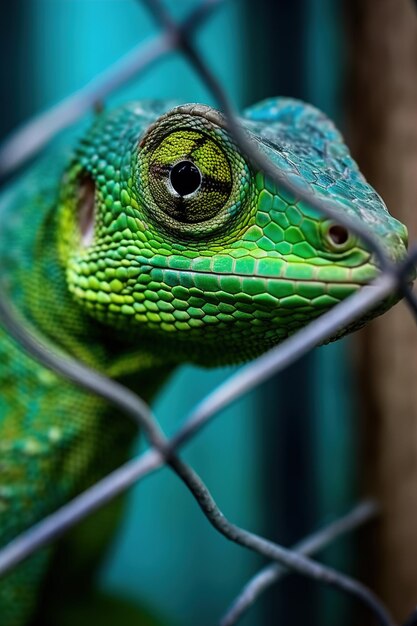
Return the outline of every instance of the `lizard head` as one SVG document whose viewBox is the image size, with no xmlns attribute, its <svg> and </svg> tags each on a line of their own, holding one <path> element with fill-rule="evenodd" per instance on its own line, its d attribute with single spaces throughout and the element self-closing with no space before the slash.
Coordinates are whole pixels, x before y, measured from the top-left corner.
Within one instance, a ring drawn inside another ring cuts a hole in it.
<svg viewBox="0 0 417 626">
<path fill-rule="evenodd" d="M 174 361 L 186 360 L 207 365 L 241 361 L 263 352 L 377 277 L 379 270 L 374 254 L 341 222 L 330 220 L 254 169 L 232 139 L 221 114 L 205 105 L 184 105 L 170 109 L 166 103 L 133 104 L 99 116 L 91 131 L 82 139 L 65 177 L 59 215 L 59 252 L 66 269 L 69 289 L 80 305 L 98 321 L 132 335 L 132 340 L 153 346 Z M 291 178 L 320 198 L 340 205 L 340 211 L 360 221 L 371 229 L 391 259 L 400 261 L 406 254 L 407 229 L 390 215 L 377 193 L 367 184 L 332 123 L 316 109 L 297 101 L 275 98 L 245 111 L 242 121 L 253 141 Z M 390 298 L 372 316 L 391 306 L 398 298 Z"/>
</svg>

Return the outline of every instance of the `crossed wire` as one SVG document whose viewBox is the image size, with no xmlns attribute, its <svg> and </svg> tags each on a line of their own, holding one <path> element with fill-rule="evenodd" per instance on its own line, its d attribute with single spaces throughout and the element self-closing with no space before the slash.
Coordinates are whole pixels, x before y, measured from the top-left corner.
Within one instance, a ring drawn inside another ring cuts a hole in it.
<svg viewBox="0 0 417 626">
<path fill-rule="evenodd" d="M 368 311 L 394 291 L 398 291 L 404 296 L 417 322 L 417 300 L 409 285 L 410 272 L 417 260 L 417 248 L 411 249 L 405 262 L 394 264 L 371 232 L 357 220 L 345 216 L 333 202 L 318 198 L 288 179 L 254 144 L 240 125 L 234 108 L 222 87 L 195 46 L 192 37 L 195 31 L 224 0 L 203 0 L 181 23 L 176 23 L 159 0 L 142 0 L 160 26 L 160 33 L 151 40 L 139 46 L 86 87 L 28 123 L 8 139 L 0 149 L 0 179 L 5 180 L 30 159 L 59 131 L 70 124 L 128 80 L 142 72 L 168 52 L 180 50 L 207 86 L 223 112 L 228 129 L 252 165 L 262 170 L 269 178 L 332 219 L 336 219 L 353 232 L 372 250 L 381 268 L 381 274 L 375 281 L 251 363 L 245 366 L 219 386 L 197 405 L 174 436 L 167 439 L 147 404 L 129 389 L 56 350 L 52 350 L 12 305 L 0 283 L 0 322 L 9 333 L 32 357 L 74 383 L 106 399 L 138 423 L 150 444 L 148 449 L 137 458 L 130 460 L 55 512 L 25 531 L 0 550 L 0 578 L 37 550 L 55 540 L 70 528 L 133 484 L 167 464 L 187 486 L 211 524 L 227 538 L 264 556 L 275 563 L 264 568 L 247 584 L 220 621 L 220 626 L 233 626 L 263 592 L 289 571 L 294 571 L 350 594 L 367 606 L 380 626 L 395 626 L 391 616 L 378 597 L 360 582 L 308 558 L 336 539 L 375 517 L 379 511 L 378 504 L 370 500 L 358 505 L 348 514 L 289 549 L 283 547 L 235 525 L 225 517 L 200 477 L 177 456 L 180 448 L 191 439 L 222 409 L 277 372 L 283 369 L 313 347 L 323 342 Z M 406 624 L 412 626 L 417 623 L 417 611 Z"/>
</svg>

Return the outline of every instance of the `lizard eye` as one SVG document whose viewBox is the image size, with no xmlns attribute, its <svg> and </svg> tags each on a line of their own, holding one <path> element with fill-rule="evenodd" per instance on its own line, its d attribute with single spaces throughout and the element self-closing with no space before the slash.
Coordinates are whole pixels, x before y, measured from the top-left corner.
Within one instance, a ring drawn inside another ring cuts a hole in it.
<svg viewBox="0 0 417 626">
<path fill-rule="evenodd" d="M 322 227 L 322 231 L 325 243 L 330 250 L 338 252 L 343 252 L 353 247 L 355 243 L 355 238 L 345 226 L 332 222 L 325 222 Z"/>
<path fill-rule="evenodd" d="M 233 221 L 244 215 L 241 210 L 253 193 L 252 173 L 244 157 L 229 135 L 223 118 L 219 113 L 207 106 L 190 104 L 174 108 L 156 120 L 139 140 L 136 169 L 136 190 L 139 203 L 144 209 L 151 221 L 155 221 L 169 234 L 174 233 L 188 240 L 206 238 L 216 231 L 228 229 Z"/>
</svg>

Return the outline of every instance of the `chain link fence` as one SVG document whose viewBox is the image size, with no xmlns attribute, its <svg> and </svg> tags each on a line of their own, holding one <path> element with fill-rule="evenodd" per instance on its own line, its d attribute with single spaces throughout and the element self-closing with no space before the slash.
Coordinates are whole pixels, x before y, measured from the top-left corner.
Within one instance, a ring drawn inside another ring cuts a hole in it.
<svg viewBox="0 0 417 626">
<path fill-rule="evenodd" d="M 167 438 L 147 404 L 130 390 L 73 359 L 51 351 L 19 315 L 0 286 L 0 322 L 7 331 L 32 356 L 44 365 L 77 385 L 102 397 L 138 423 L 150 445 L 145 452 L 126 463 L 55 512 L 18 536 L 0 551 L 0 577 L 5 575 L 36 551 L 58 538 L 69 529 L 132 485 L 164 466 L 168 466 L 183 481 L 214 528 L 228 539 L 263 556 L 272 562 L 250 580 L 219 621 L 220 626 L 235 625 L 263 592 L 289 572 L 295 572 L 347 593 L 363 603 L 373 615 L 375 622 L 383 626 L 394 626 L 393 620 L 379 598 L 359 581 L 309 558 L 339 537 L 362 525 L 378 514 L 378 503 L 371 501 L 362 502 L 347 515 L 289 549 L 237 526 L 223 515 L 205 484 L 192 468 L 182 461 L 179 455 L 181 448 L 225 407 L 276 373 L 285 368 L 315 346 L 322 343 L 372 309 L 393 291 L 400 291 L 417 322 L 417 300 L 410 287 L 409 275 L 417 260 L 417 246 L 411 246 L 406 262 L 393 264 L 370 231 L 358 222 L 340 213 L 339 207 L 324 201 L 297 186 L 250 142 L 238 119 L 228 96 L 194 45 L 193 33 L 224 0 L 204 0 L 180 23 L 175 22 L 159 0 L 142 0 L 160 27 L 159 34 L 151 41 L 138 47 L 84 89 L 74 94 L 44 114 L 29 122 L 3 144 L 0 150 L 0 178 L 4 180 L 28 161 L 59 131 L 69 125 L 131 78 L 139 74 L 170 52 L 177 51 L 183 54 L 213 95 L 226 118 L 228 129 L 251 163 L 279 185 L 330 218 L 335 219 L 358 236 L 375 254 L 381 269 L 380 275 L 375 281 L 248 365 L 244 366 L 203 399 L 185 419 L 183 425 L 171 438 Z M 417 625 L 417 613 L 410 618 L 407 626 Z"/>
</svg>

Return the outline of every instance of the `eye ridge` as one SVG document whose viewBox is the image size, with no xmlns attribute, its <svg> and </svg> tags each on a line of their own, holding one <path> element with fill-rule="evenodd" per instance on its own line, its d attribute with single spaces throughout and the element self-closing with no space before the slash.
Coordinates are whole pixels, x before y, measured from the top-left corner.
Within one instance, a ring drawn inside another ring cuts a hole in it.
<svg viewBox="0 0 417 626">
<path fill-rule="evenodd" d="M 169 177 L 171 185 L 174 190 L 180 197 L 184 197 L 196 192 L 202 186 L 203 177 L 199 168 L 191 161 L 188 160 L 184 160 L 177 163 L 172 167 L 170 168 Z"/>
</svg>

